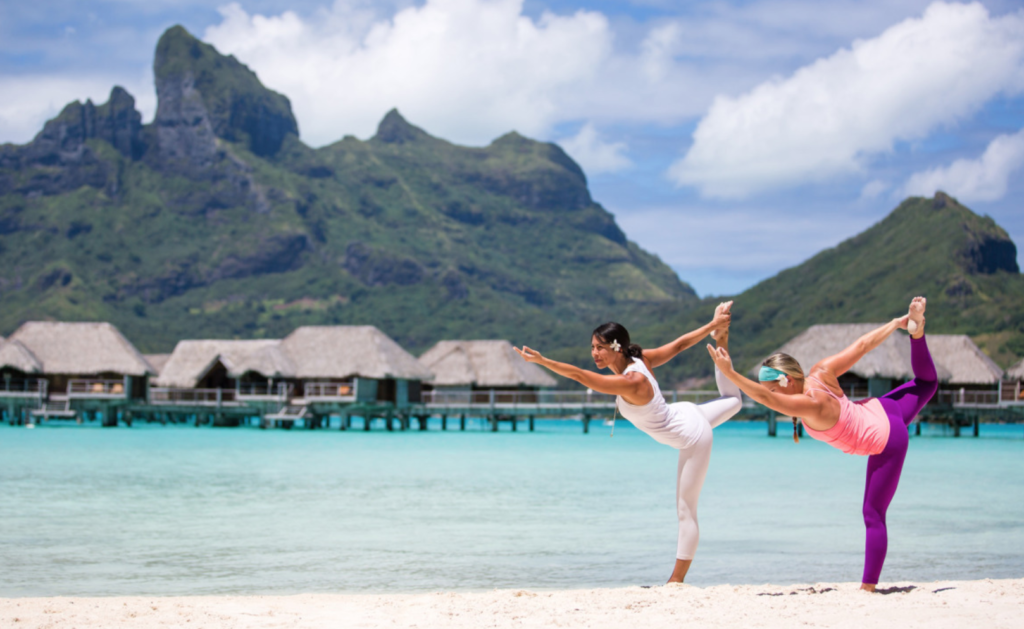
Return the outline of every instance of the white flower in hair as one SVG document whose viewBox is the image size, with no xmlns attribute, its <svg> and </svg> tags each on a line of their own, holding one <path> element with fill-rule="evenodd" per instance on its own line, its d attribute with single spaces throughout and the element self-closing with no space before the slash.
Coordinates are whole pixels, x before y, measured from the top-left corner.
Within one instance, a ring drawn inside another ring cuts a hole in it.
<svg viewBox="0 0 1024 629">
<path fill-rule="evenodd" d="M 609 345 L 609 347 L 612 351 L 617 352 L 621 351 L 621 346 L 617 340 L 613 340 Z"/>
<path fill-rule="evenodd" d="M 787 387 L 789 384 L 789 380 L 787 376 L 786 375 L 782 375 L 777 378 L 777 381 L 781 387 Z"/>
</svg>

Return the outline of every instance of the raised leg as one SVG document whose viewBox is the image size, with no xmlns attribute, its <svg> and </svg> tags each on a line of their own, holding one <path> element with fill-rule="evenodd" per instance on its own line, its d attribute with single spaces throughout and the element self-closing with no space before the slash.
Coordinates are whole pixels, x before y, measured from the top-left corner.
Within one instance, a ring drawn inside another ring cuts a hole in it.
<svg viewBox="0 0 1024 629">
<path fill-rule="evenodd" d="M 717 427 L 737 414 L 742 406 L 741 390 L 721 373 L 717 366 L 715 372 L 716 384 L 722 397 L 697 405 L 698 408 L 713 428 Z"/>
<path fill-rule="evenodd" d="M 888 399 L 894 401 L 899 410 L 904 426 L 908 426 L 924 406 L 934 395 L 938 386 L 936 369 L 927 346 L 926 339 L 923 334 L 918 338 L 911 338 L 911 362 L 913 371 L 915 375 L 914 379 L 883 395 L 880 399 Z"/>
</svg>

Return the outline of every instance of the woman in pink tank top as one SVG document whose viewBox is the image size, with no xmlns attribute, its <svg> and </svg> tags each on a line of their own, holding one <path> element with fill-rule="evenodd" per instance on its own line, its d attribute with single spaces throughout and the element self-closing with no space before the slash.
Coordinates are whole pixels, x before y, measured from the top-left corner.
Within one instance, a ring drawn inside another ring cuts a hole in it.
<svg viewBox="0 0 1024 629">
<path fill-rule="evenodd" d="M 927 300 L 917 296 L 911 303 L 907 314 L 863 336 L 843 351 L 814 364 L 806 378 L 799 364 L 790 356 L 780 353 L 769 357 L 761 368 L 757 384 L 734 371 L 727 349 L 707 347 L 719 370 L 752 399 L 778 412 L 794 417 L 794 439 L 797 439 L 796 418 L 800 419 L 811 436 L 850 454 L 868 456 L 863 512 L 866 529 L 865 562 L 861 589 L 875 591 L 887 551 L 886 513 L 897 488 L 909 441 L 908 426 L 937 390 L 937 374 L 924 337 L 924 314 Z M 911 359 L 915 379 L 880 397 L 852 403 L 843 393 L 837 379 L 898 329 L 910 331 Z"/>
</svg>

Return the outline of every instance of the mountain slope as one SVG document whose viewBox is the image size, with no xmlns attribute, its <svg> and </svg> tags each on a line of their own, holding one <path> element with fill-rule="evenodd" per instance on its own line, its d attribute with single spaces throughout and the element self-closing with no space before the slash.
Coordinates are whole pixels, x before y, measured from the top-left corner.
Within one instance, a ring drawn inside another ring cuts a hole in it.
<svg viewBox="0 0 1024 629">
<path fill-rule="evenodd" d="M 973 336 L 986 351 L 1005 366 L 1024 353 L 1024 282 L 1016 261 L 1016 247 L 1006 232 L 990 218 L 977 215 L 941 191 L 931 198 L 910 197 L 873 227 L 735 296 L 732 342 L 736 364 L 748 367 L 809 326 L 817 323 L 880 322 L 905 313 L 908 302 L 917 294 L 928 297 L 928 330 L 934 333 L 965 333 Z M 655 306 L 666 322 L 639 329 L 638 336 L 648 343 L 660 342 L 710 316 L 720 297 L 695 309 L 673 317 L 667 308 Z M 704 351 L 690 351 L 670 372 L 674 378 L 710 373 L 711 365 Z"/>
<path fill-rule="evenodd" d="M 628 240 L 609 213 L 591 199 L 583 172 L 559 147 L 510 133 L 483 148 L 460 147 L 432 137 L 390 111 L 371 140 L 346 139 L 317 150 L 300 142 L 288 99 L 264 87 L 249 69 L 175 26 L 161 36 L 153 65 L 159 103 L 154 122 L 143 126 L 130 94 L 115 86 L 107 104 L 71 103 L 26 146 L 0 145 L 0 334 L 6 334 L 28 319 L 109 320 L 145 351 L 167 351 L 180 338 L 282 336 L 299 324 L 372 323 L 415 351 L 443 338 L 528 338 L 555 347 L 577 344 L 598 317 L 627 303 L 696 305 L 698 298 L 666 265 Z"/>
</svg>

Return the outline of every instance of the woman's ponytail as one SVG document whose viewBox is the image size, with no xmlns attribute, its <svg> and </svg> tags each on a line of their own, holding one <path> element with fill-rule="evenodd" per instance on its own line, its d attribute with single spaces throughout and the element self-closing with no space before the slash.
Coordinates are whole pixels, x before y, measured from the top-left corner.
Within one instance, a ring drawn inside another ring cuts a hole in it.
<svg viewBox="0 0 1024 629">
<path fill-rule="evenodd" d="M 640 345 L 635 344 L 631 344 L 627 346 L 626 351 L 627 355 L 638 359 L 642 359 L 642 353 L 643 351 Z"/>
</svg>

